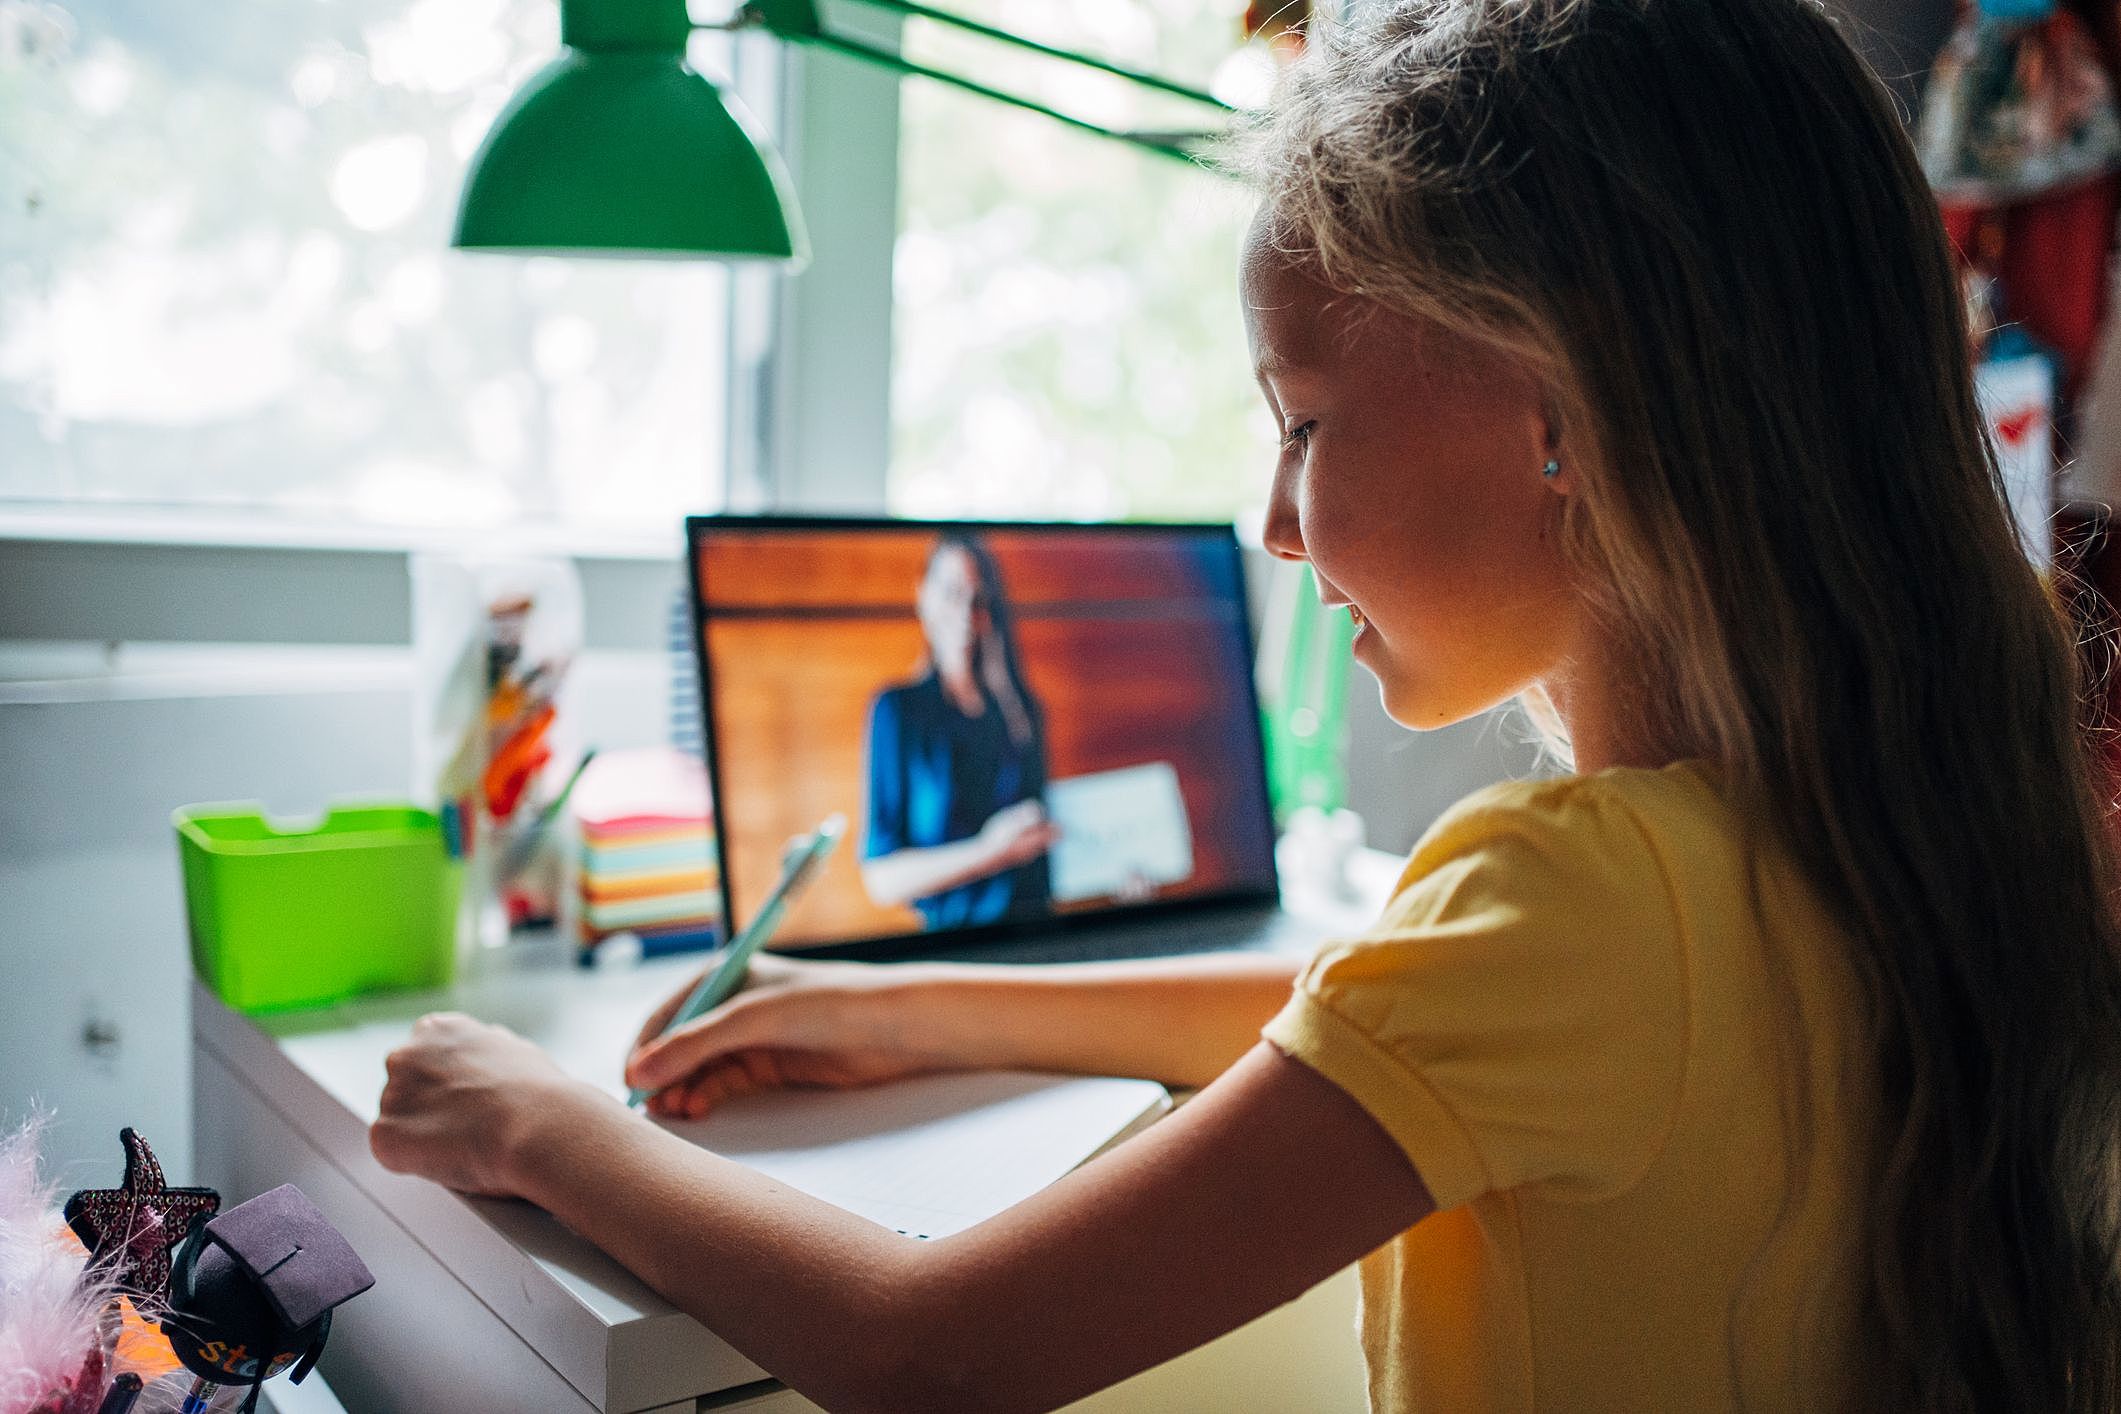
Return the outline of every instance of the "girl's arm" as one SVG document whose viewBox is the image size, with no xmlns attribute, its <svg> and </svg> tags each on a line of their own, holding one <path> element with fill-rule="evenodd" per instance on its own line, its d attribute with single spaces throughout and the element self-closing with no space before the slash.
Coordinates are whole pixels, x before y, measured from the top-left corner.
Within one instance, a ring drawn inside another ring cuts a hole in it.
<svg viewBox="0 0 2121 1414">
<path fill-rule="evenodd" d="M 771 1085 L 860 1083 L 927 1071 L 988 1068 L 1145 1077 L 1185 1087 L 1204 1087 L 1254 1046 L 1260 1029 L 1287 1000 L 1302 959 L 1265 954 L 1210 954 L 1143 961 L 1042 966 L 822 963 L 758 957 L 744 992 L 706 1016 L 663 1037 L 662 1029 L 690 987 L 680 988 L 646 1024 L 627 1067 L 628 1083 L 659 1093 L 651 1107 L 663 1115 L 698 1113 L 728 1095 Z"/>
<path fill-rule="evenodd" d="M 912 1242 L 689 1145 L 560 1073 L 529 1042 L 465 1017 L 424 1019 L 411 1046 L 396 1054 L 372 1146 L 383 1164 L 469 1190 L 524 1195 L 600 1245 L 672 1301 L 805 1396 L 834 1411 L 1048 1410 L 1196 1346 L 1288 1300 L 1422 1218 L 1434 1207 L 1418 1174 L 1381 1128 L 1344 1092 L 1264 1043 L 1175 1115 L 1016 1208 L 956 1237 Z"/>
</svg>

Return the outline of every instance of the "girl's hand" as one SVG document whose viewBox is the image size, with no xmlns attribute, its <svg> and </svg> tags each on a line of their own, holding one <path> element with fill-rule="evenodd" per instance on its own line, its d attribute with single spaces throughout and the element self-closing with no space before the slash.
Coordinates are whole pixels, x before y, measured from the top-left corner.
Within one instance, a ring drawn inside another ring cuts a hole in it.
<svg viewBox="0 0 2121 1414">
<path fill-rule="evenodd" d="M 909 1008 L 911 970 L 841 962 L 811 962 L 761 955 L 752 959 L 744 987 L 729 1001 L 666 1036 L 660 1034 L 692 988 L 693 981 L 678 989 L 645 1023 L 626 1064 L 627 1083 L 654 1092 L 646 1104 L 651 1114 L 667 1118 L 698 1118 L 724 1099 L 758 1090 L 791 1087 L 849 1088 L 948 1067 L 948 1059 L 923 1047 Z"/>
<path fill-rule="evenodd" d="M 427 1177 L 458 1191 L 493 1196 L 517 1196 L 515 1160 L 534 1139 L 532 1129 L 553 1123 L 565 1124 L 585 1106 L 612 1105 L 611 1099 L 564 1074 L 543 1050 L 506 1029 L 457 1013 L 434 1013 L 419 1019 L 409 1042 L 386 1059 L 388 1079 L 370 1136 L 371 1151 L 386 1169 Z"/>
</svg>

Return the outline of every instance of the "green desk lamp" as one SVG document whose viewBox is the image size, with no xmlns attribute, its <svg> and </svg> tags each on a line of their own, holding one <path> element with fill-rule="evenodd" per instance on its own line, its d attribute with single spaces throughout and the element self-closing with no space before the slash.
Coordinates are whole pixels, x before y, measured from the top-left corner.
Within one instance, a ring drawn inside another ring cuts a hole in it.
<svg viewBox="0 0 2121 1414">
<path fill-rule="evenodd" d="M 804 261 L 808 244 L 786 169 L 725 93 L 684 60 L 693 25 L 683 0 L 560 0 L 563 54 L 530 79 L 504 110 L 474 158 L 463 190 L 452 245 L 463 249 L 535 253 Z M 956 74 L 907 60 L 890 50 L 824 28 L 813 0 L 748 0 L 723 29 L 761 28 L 781 38 L 949 84 L 1163 156 L 1190 161 L 1207 132 L 1145 132 L 1111 128 Z M 963 30 L 985 39 L 1100 72 L 1213 109 L 1219 122 L 1232 110 L 1219 99 L 1161 78 L 1041 43 L 907 0 L 858 0 L 881 10 Z"/>
</svg>

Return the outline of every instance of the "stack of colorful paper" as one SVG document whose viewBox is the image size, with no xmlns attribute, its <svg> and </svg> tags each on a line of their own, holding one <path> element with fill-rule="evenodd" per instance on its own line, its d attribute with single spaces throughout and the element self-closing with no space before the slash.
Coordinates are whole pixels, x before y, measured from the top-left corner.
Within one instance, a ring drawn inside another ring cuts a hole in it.
<svg viewBox="0 0 2121 1414">
<path fill-rule="evenodd" d="M 699 759 L 666 748 L 601 753 L 591 762 L 572 794 L 581 838 L 581 941 L 586 949 L 617 933 L 636 934 L 647 954 L 709 945 L 717 940 L 721 910 L 718 858 L 707 774 Z"/>
</svg>

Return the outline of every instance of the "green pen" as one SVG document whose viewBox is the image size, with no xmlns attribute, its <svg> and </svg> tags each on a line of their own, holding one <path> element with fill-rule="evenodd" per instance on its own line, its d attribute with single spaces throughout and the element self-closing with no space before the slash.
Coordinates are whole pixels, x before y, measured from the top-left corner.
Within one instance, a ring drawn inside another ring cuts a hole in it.
<svg viewBox="0 0 2121 1414">
<path fill-rule="evenodd" d="M 660 1034 L 665 1035 L 715 1007 L 737 991 L 745 978 L 751 957 L 773 935 L 792 900 L 812 878 L 846 830 L 845 816 L 835 814 L 821 823 L 813 832 L 792 838 L 783 851 L 781 876 L 754 919 L 729 945 L 718 965 L 701 979 Z M 629 1093 L 628 1106 L 638 1108 L 653 1092 L 635 1087 Z"/>
<path fill-rule="evenodd" d="M 561 788 L 532 821 L 520 827 L 509 840 L 499 872 L 503 879 L 512 878 L 523 870 L 540 839 L 555 821 L 597 753 L 593 746 L 586 751 Z"/>
</svg>

